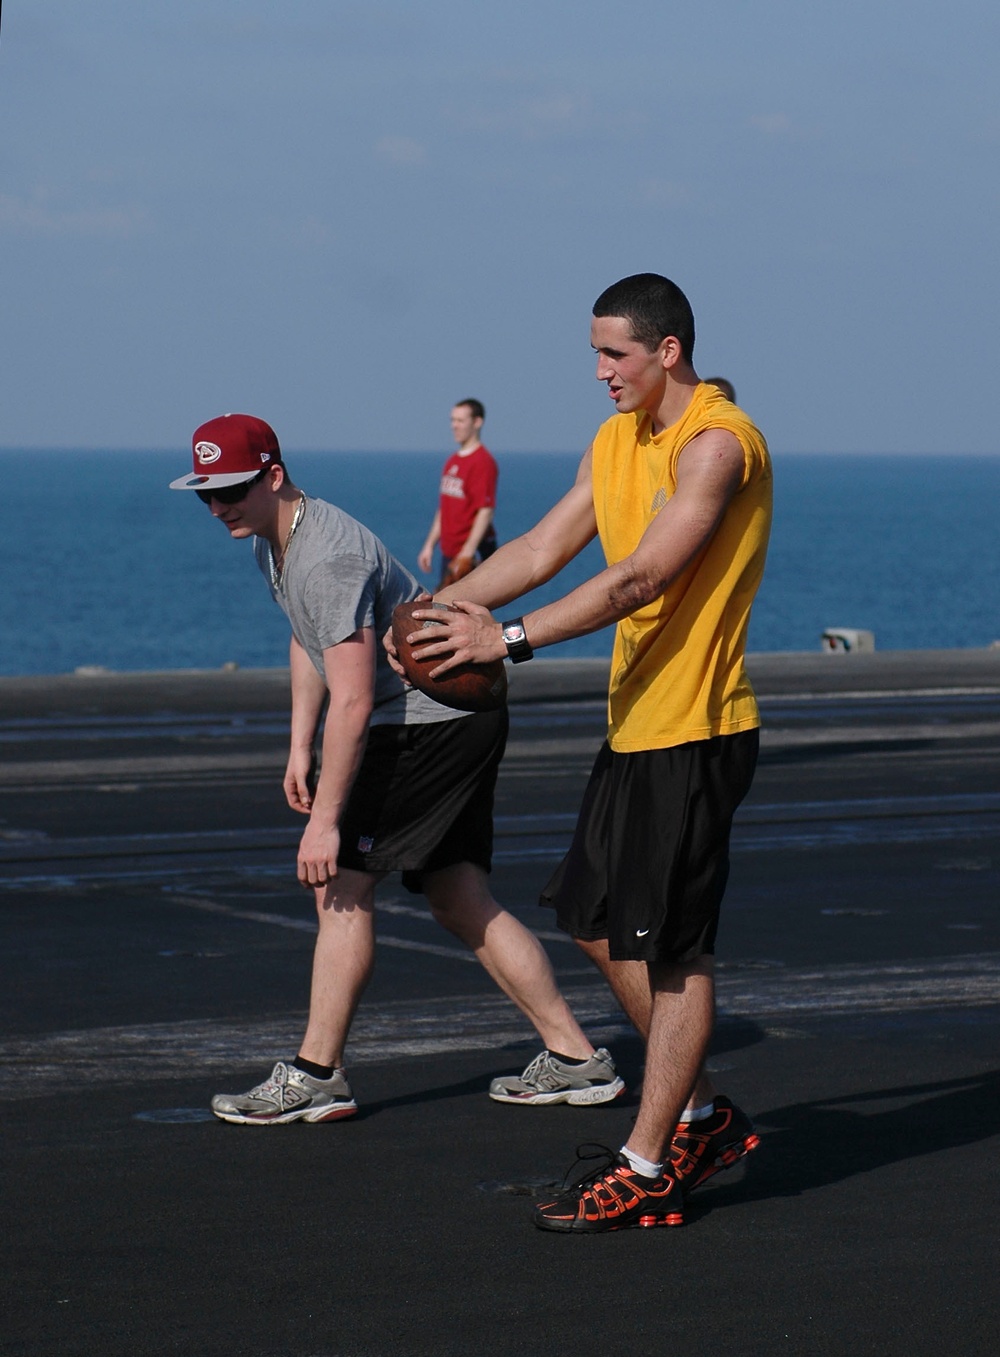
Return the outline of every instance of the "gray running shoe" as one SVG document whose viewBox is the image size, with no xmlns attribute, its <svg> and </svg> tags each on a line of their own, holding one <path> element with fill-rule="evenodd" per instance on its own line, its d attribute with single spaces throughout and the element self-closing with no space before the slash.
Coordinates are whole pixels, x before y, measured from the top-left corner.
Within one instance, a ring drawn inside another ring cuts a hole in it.
<svg viewBox="0 0 1000 1357">
<path fill-rule="evenodd" d="M 278 1062 L 267 1080 L 241 1095 L 219 1094 L 212 1098 L 211 1109 L 215 1116 L 227 1122 L 248 1125 L 267 1125 L 284 1124 L 299 1120 L 314 1123 L 332 1121 L 353 1115 L 357 1110 L 345 1073 L 338 1069 L 329 1080 L 318 1080 L 290 1064 Z"/>
<path fill-rule="evenodd" d="M 601 1047 L 583 1064 L 565 1065 L 545 1050 L 532 1060 L 521 1075 L 496 1078 L 491 1083 L 489 1095 L 495 1101 L 541 1105 L 564 1103 L 579 1105 L 600 1104 L 614 1099 L 625 1091 L 624 1081 L 617 1076 L 613 1060 L 607 1049 Z"/>
</svg>

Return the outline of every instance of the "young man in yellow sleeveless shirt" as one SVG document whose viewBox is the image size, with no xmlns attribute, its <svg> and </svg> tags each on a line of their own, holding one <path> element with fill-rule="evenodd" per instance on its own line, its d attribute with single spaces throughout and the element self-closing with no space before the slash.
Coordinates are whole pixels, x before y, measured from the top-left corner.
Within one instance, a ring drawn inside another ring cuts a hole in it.
<svg viewBox="0 0 1000 1357">
<path fill-rule="evenodd" d="M 429 655 L 454 653 L 435 670 L 508 656 L 517 664 L 537 649 L 617 623 L 610 678 L 608 739 L 597 757 L 570 851 L 542 896 L 556 908 L 559 923 L 598 965 L 648 1046 L 640 1111 L 625 1145 L 576 1185 L 535 1210 L 535 1223 L 545 1229 L 586 1232 L 683 1222 L 684 1196 L 759 1143 L 747 1116 L 715 1092 L 703 1067 L 714 1018 L 713 951 L 727 868 L 731 816 L 749 788 L 756 762 L 759 715 L 743 663 L 750 609 L 762 575 L 771 515 L 771 469 L 765 441 L 750 419 L 714 386 L 700 382 L 692 364 L 695 321 L 681 289 L 659 275 L 642 273 L 613 285 L 595 303 L 591 332 L 598 372 L 618 412 L 599 429 L 569 493 L 529 532 L 502 547 L 465 579 L 436 596 L 460 609 L 421 633 Z M 501 623 L 489 613 L 551 578 L 598 533 L 608 567 L 555 602 Z M 495 1080 L 495 1098 L 530 1101 L 534 1064 L 517 1080 Z"/>
</svg>

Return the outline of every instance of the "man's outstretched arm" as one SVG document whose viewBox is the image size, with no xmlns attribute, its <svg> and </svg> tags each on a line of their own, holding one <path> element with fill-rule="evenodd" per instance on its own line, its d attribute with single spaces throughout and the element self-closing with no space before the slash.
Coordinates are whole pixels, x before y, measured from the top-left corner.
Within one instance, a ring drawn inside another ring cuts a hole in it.
<svg viewBox="0 0 1000 1357">
<path fill-rule="evenodd" d="M 708 430 L 688 443 L 678 462 L 677 490 L 647 529 L 634 552 L 561 598 L 527 614 L 524 619 L 526 632 L 533 649 L 600 630 L 658 598 L 709 543 L 731 499 L 742 487 L 745 467 L 743 449 L 734 435 L 722 430 Z M 497 557 L 492 557 L 465 580 L 445 592 L 460 614 L 415 614 L 431 618 L 437 625 L 413 636 L 414 642 L 428 635 L 430 644 L 420 650 L 428 656 L 453 654 L 430 673 L 432 677 L 463 663 L 502 658 L 507 655 L 498 624 L 471 588 Z M 488 597 L 490 607 L 508 603 L 515 594 Z M 490 595 L 482 586 L 476 593 Z"/>
<path fill-rule="evenodd" d="M 589 448 L 580 464 L 574 486 L 532 529 L 502 546 L 465 578 L 435 594 L 436 601 L 451 602 L 458 599 L 491 608 L 501 606 L 550 579 L 591 541 L 597 532 L 591 480 L 591 454 Z"/>
</svg>

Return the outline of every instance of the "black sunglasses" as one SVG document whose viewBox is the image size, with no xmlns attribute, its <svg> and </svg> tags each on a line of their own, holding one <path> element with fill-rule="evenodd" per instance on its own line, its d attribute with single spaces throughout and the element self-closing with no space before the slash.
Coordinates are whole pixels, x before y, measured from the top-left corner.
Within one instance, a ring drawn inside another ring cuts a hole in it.
<svg viewBox="0 0 1000 1357">
<path fill-rule="evenodd" d="M 232 505 L 240 502 L 245 498 L 254 485 L 261 481 L 269 468 L 265 467 L 250 479 L 241 483 L 229 486 L 210 489 L 196 489 L 197 496 L 204 504 L 208 505 L 214 500 L 225 505 Z"/>
</svg>

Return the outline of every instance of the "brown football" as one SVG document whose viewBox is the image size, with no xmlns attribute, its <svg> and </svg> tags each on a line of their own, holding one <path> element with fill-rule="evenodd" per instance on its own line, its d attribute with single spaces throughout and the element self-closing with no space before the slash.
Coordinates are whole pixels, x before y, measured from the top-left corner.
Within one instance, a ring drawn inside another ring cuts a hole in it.
<svg viewBox="0 0 1000 1357">
<path fill-rule="evenodd" d="M 501 659 L 480 664 L 464 664 L 435 680 L 429 677 L 429 671 L 447 657 L 439 655 L 429 660 L 418 660 L 405 638 L 423 626 L 434 625 L 429 619 L 413 619 L 414 610 L 432 607 L 453 612 L 447 604 L 432 604 L 430 600 L 401 603 L 394 609 L 392 625 L 393 642 L 400 662 L 412 686 L 442 704 L 462 711 L 479 712 L 499 709 L 506 702 L 507 682 L 504 663 Z"/>
</svg>

